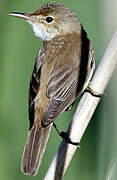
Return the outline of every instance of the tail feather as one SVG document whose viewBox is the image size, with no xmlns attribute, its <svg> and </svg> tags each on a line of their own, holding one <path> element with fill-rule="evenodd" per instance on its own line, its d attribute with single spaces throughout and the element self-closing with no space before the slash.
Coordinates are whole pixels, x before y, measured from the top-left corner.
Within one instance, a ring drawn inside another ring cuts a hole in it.
<svg viewBox="0 0 117 180">
<path fill-rule="evenodd" d="M 24 174 L 30 175 L 34 175 L 33 176 L 37 174 L 38 169 L 41 163 L 42 158 L 45 151 L 46 146 L 50 132 L 51 129 L 51 125 L 50 125 L 45 128 L 43 128 L 40 126 L 33 127 L 29 132 L 27 139 L 26 146 L 25 144 L 23 156 L 22 158 L 21 169 L 22 170 Z"/>
</svg>

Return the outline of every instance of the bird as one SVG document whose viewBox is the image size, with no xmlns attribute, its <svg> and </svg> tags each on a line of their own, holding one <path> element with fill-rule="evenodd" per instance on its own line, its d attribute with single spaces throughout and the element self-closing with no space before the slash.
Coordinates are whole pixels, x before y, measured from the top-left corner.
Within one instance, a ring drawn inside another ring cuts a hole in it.
<svg viewBox="0 0 117 180">
<path fill-rule="evenodd" d="M 27 140 L 25 145 L 21 164 L 21 168 L 24 174 L 36 176 L 39 168 L 45 151 L 49 136 L 51 128 L 55 119 L 63 112 L 69 109 L 83 92 L 87 89 L 95 68 L 95 56 L 93 48 L 91 42 L 88 37 L 86 32 L 83 27 L 80 21 L 72 10 L 66 6 L 60 3 L 51 3 L 51 2 L 44 5 L 38 9 L 28 13 L 11 12 L 9 15 L 24 19 L 32 26 L 35 36 L 43 41 L 43 44 L 41 48 L 38 53 L 32 74 L 29 87 L 29 104 L 28 108 L 30 125 L 28 133 Z"/>
</svg>

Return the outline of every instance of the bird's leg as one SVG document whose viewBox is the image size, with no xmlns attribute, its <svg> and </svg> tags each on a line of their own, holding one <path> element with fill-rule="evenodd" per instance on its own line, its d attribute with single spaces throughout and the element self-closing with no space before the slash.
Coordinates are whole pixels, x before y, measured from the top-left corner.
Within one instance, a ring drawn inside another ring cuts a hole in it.
<svg viewBox="0 0 117 180">
<path fill-rule="evenodd" d="M 66 142 L 73 145 L 78 146 L 80 145 L 78 144 L 80 143 L 76 142 L 71 141 L 71 140 L 68 135 L 67 132 L 61 131 L 59 131 L 55 123 L 53 121 L 53 125 L 59 135 L 60 136 L 64 139 L 65 139 Z"/>
<path fill-rule="evenodd" d="M 71 111 L 72 107 L 73 107 L 74 103 L 73 103 L 64 110 L 66 111 Z"/>
<path fill-rule="evenodd" d="M 89 84 L 85 90 L 85 92 L 88 92 L 93 96 L 100 98 L 104 95 L 97 92 L 95 92 L 90 86 L 90 82 Z"/>
</svg>

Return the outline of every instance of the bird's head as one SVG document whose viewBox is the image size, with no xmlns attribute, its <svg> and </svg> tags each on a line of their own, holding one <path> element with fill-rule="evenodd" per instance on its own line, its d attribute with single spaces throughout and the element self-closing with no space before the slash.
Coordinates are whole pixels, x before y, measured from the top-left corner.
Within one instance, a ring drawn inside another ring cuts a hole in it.
<svg viewBox="0 0 117 180">
<path fill-rule="evenodd" d="M 30 13 L 25 13 L 11 12 L 9 15 L 24 19 L 31 25 L 36 36 L 43 40 L 44 41 L 48 41 L 58 35 L 62 35 L 74 32 L 79 33 L 80 31 L 81 26 L 79 21 L 73 12 L 68 8 L 61 4 L 57 3 L 47 3 L 39 9 Z"/>
</svg>

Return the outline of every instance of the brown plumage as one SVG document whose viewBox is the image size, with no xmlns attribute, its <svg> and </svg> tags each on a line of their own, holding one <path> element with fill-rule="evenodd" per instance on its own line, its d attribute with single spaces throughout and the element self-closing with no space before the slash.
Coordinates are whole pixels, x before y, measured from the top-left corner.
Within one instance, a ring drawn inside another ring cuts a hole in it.
<svg viewBox="0 0 117 180">
<path fill-rule="evenodd" d="M 27 20 L 33 27 L 36 36 L 41 38 L 43 41 L 43 45 L 37 57 L 32 76 L 30 83 L 29 94 L 29 113 L 30 127 L 23 155 L 22 162 L 22 171 L 26 174 L 32 175 L 36 175 L 41 162 L 42 157 L 45 150 L 49 135 L 51 129 L 52 123 L 56 118 L 58 116 L 70 106 L 86 88 L 90 80 L 95 66 L 94 59 L 94 52 L 90 42 L 85 31 L 73 12 L 68 8 L 58 3 L 48 3 L 36 11 L 32 12 L 28 14 L 20 13 L 11 13 L 11 15 L 19 17 Z"/>
</svg>

